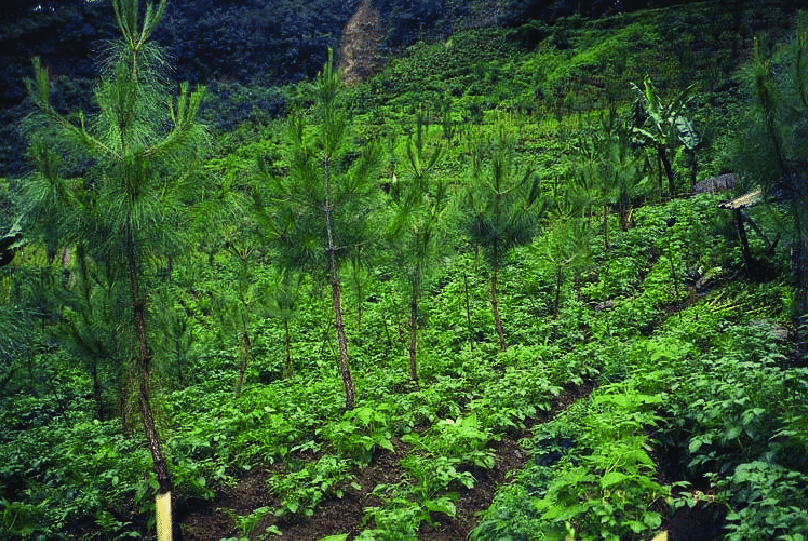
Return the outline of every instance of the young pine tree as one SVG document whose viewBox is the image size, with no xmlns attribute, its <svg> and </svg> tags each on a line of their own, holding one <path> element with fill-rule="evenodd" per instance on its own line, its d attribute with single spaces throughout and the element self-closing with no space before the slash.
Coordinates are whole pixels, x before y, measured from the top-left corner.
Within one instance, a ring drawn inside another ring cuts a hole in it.
<svg viewBox="0 0 808 541">
<path fill-rule="evenodd" d="M 746 72 L 746 82 L 754 99 L 740 126 L 742 136 L 735 139 L 736 146 L 731 157 L 734 166 L 747 175 L 751 185 L 758 184 L 764 188 L 771 208 L 781 212 L 791 252 L 794 293 L 794 313 L 801 340 L 808 338 L 808 15 L 802 10 L 798 17 L 797 29 L 792 40 L 770 51 L 765 34 L 756 38 L 753 58 Z"/>
<path fill-rule="evenodd" d="M 239 367 L 234 389 L 234 396 L 237 400 L 242 390 L 246 373 L 252 358 L 253 336 L 252 322 L 262 311 L 260 307 L 267 304 L 265 290 L 259 287 L 255 275 L 255 267 L 260 255 L 255 225 L 250 219 L 245 219 L 226 229 L 226 250 L 230 255 L 235 267 L 235 277 L 231 276 L 228 282 L 236 291 L 228 291 L 217 299 L 217 312 L 223 328 L 238 335 L 239 349 Z"/>
<path fill-rule="evenodd" d="M 408 176 L 391 186 L 390 192 L 393 215 L 389 225 L 388 236 L 392 244 L 396 264 L 404 272 L 408 286 L 410 331 L 408 350 L 410 380 L 418 382 L 418 366 L 417 357 L 419 304 L 425 285 L 436 270 L 436 261 L 444 245 L 445 231 L 442 221 L 448 198 L 446 181 L 431 173 L 441 155 L 441 147 L 437 146 L 430 151 L 426 150 L 423 137 L 423 122 L 419 115 L 416 126 L 415 139 L 407 142 L 407 162 L 409 167 Z"/>
<path fill-rule="evenodd" d="M 346 410 L 354 409 L 355 391 L 349 363 L 348 342 L 342 304 L 341 266 L 347 260 L 368 249 L 377 237 L 372 219 L 380 204 L 381 191 L 376 178 L 379 161 L 378 149 L 371 145 L 361 148 L 358 156 L 349 152 L 349 122 L 340 100 L 340 83 L 338 74 L 333 68 L 333 51 L 329 50 L 328 58 L 314 85 L 314 107 L 311 113 L 316 122 L 310 129 L 309 123 L 301 114 L 290 118 L 286 127 L 288 175 L 271 175 L 264 162 L 259 161 L 268 190 L 268 202 L 256 195 L 257 211 L 266 227 L 281 267 L 287 271 L 298 272 L 326 268 L 330 285 L 339 355 L 339 369 L 345 390 Z"/>
<path fill-rule="evenodd" d="M 498 337 L 499 351 L 504 352 L 507 348 L 499 307 L 498 280 L 499 269 L 507 263 L 507 256 L 512 248 L 530 242 L 536 234 L 545 206 L 540 197 L 540 180 L 531 168 L 516 167 L 513 143 L 501 129 L 496 148 L 488 164 L 488 171 L 484 171 L 483 162 L 479 155 L 473 155 L 468 185 L 461 198 L 463 227 L 474 245 L 482 249 L 490 269 L 490 300 Z"/>
<path fill-rule="evenodd" d="M 104 420 L 107 412 L 104 396 L 105 379 L 115 382 L 115 377 L 105 378 L 103 374 L 115 371 L 121 364 L 119 339 L 115 322 L 121 319 L 120 307 L 125 304 L 123 292 L 115 284 L 126 278 L 121 268 L 109 260 L 103 261 L 88 255 L 85 243 L 77 240 L 75 253 L 76 271 L 68 276 L 66 287 L 58 289 L 56 294 L 59 304 L 64 307 L 62 321 L 54 329 L 55 337 L 73 357 L 80 361 L 91 377 L 98 420 Z"/>
<path fill-rule="evenodd" d="M 592 224 L 585 216 L 590 203 L 590 198 L 580 192 L 580 185 L 569 183 L 556 189 L 548 211 L 550 224 L 539 243 L 534 243 L 537 258 L 544 259 L 553 266 L 555 277 L 555 288 L 553 298 L 553 318 L 557 317 L 562 307 L 562 291 L 567 275 L 574 274 L 576 285 L 580 283 L 579 275 L 591 264 L 592 246 Z"/>
<path fill-rule="evenodd" d="M 643 156 L 632 149 L 630 132 L 618 121 L 618 117 L 615 111 L 611 110 L 603 119 L 603 125 L 604 145 L 602 149 L 602 175 L 598 183 L 602 197 L 601 201 L 604 206 L 604 235 L 608 238 L 608 218 L 610 205 L 616 207 L 621 231 L 627 231 L 629 226 L 632 203 L 632 199 L 638 192 L 639 187 L 645 179 L 645 170 Z"/>
<path fill-rule="evenodd" d="M 139 8 L 139 0 L 111 0 L 122 38 L 110 43 L 95 96 L 100 112 L 87 119 L 82 112 L 74 118 L 58 114 L 49 103 L 50 85 L 47 72 L 35 58 L 35 83 L 28 86 L 39 111 L 25 122 L 39 172 L 28 181 L 28 200 L 41 216 L 50 217 L 38 225 L 49 233 L 50 243 L 86 243 L 98 265 L 113 264 L 125 269 L 125 279 L 120 282 L 127 289 L 128 315 L 118 323 L 130 332 L 129 362 L 136 381 L 135 386 L 139 411 L 158 480 L 158 533 L 161 539 L 170 537 L 172 479 L 152 409 L 151 374 L 153 356 L 147 324 L 150 262 L 155 255 L 178 252 L 186 239 L 184 233 L 188 207 L 181 198 L 188 198 L 192 191 L 188 170 L 207 140 L 207 131 L 195 121 L 203 96 L 202 90 L 191 92 L 184 83 L 177 98 L 170 97 L 166 63 L 159 47 L 149 39 L 165 12 L 165 0 L 155 8 L 149 3 L 144 14 Z M 89 165 L 82 178 L 64 179 L 64 170 L 58 167 L 60 157 L 71 163 Z"/>
<path fill-rule="evenodd" d="M 280 269 L 274 276 L 270 295 L 268 312 L 270 316 L 281 321 L 283 325 L 284 345 L 284 363 L 282 374 L 284 378 L 292 377 L 294 373 L 292 354 L 292 345 L 290 324 L 297 314 L 299 306 L 300 288 L 303 281 L 303 274 Z"/>
</svg>

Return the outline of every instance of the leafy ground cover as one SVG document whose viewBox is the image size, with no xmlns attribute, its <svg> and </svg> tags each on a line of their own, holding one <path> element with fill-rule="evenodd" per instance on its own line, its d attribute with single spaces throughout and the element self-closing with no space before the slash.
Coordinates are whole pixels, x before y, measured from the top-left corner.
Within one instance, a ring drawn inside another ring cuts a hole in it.
<svg viewBox="0 0 808 541">
<path fill-rule="evenodd" d="M 352 412 L 341 411 L 337 375 L 323 365 L 290 379 L 246 387 L 237 404 L 221 384 L 232 381 L 234 357 L 210 358 L 201 383 L 170 394 L 162 403 L 174 426 L 169 440 L 177 486 L 185 496 L 178 509 L 188 539 L 255 538 L 268 532 L 289 539 L 313 539 L 340 534 L 361 539 L 459 539 L 471 532 L 471 539 L 532 538 L 539 532 L 561 539 L 573 533 L 582 539 L 613 535 L 641 539 L 672 521 L 676 509 L 698 508 L 697 490 L 711 492 L 711 506 L 728 509 L 727 530 L 738 539 L 773 524 L 782 532 L 799 530 L 804 525 L 803 478 L 804 368 L 795 368 L 786 343 L 770 338 L 771 327 L 748 321 L 779 321 L 786 308 L 786 291 L 779 282 L 749 283 L 729 281 L 691 297 L 685 282 L 688 269 L 734 263 L 707 258 L 702 252 L 714 245 L 715 237 L 705 230 L 719 198 L 706 195 L 637 210 L 636 226 L 617 239 L 606 260 L 640 272 L 625 275 L 615 269 L 608 280 L 593 281 L 576 294 L 571 282 L 562 314 L 554 321 L 521 313 L 516 296 L 506 299 L 506 319 L 524 317 L 531 340 L 498 355 L 494 338 L 469 345 L 465 333 L 449 333 L 436 323 L 426 342 L 438 344 L 449 353 L 424 363 L 420 388 L 408 385 L 405 362 L 364 367 L 356 384 L 362 400 Z M 56 401 L 36 400 L 43 413 L 23 402 L 4 410 L 4 422 L 19 429 L 5 435 L 3 475 L 7 487 L 19 486 L 30 503 L 5 506 L 4 527 L 42 532 L 45 522 L 68 537 L 144 535 L 148 482 L 136 480 L 149 463 L 146 450 L 119 434 L 115 422 L 89 421 L 85 398 L 64 396 L 70 405 L 59 413 Z M 435 313 L 444 313 L 443 302 L 456 303 L 453 281 L 433 298 Z M 678 241 L 689 247 L 673 260 L 674 282 L 665 244 Z M 92 472 L 75 470 L 76 462 L 92 465 Z M 247 381 L 259 381 L 258 367 L 253 367 Z M 91 524 L 83 518 L 92 508 L 96 517 Z M 672 239 L 651 232 L 666 228 Z M 666 222 L 671 214 L 681 217 L 671 226 Z"/>
</svg>

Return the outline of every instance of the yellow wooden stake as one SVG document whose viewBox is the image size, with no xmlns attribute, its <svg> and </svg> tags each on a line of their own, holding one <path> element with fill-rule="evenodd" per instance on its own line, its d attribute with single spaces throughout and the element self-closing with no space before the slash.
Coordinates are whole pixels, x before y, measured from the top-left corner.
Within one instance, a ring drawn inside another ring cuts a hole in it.
<svg viewBox="0 0 808 541">
<path fill-rule="evenodd" d="M 171 492 L 156 495 L 157 513 L 157 527 L 158 541 L 172 541 L 172 517 Z"/>
</svg>

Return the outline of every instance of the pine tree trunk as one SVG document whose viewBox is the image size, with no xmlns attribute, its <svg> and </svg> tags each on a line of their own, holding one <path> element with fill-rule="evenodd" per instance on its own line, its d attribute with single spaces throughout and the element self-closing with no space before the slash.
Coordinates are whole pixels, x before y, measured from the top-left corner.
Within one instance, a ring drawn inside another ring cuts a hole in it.
<svg viewBox="0 0 808 541">
<path fill-rule="evenodd" d="M 418 288 L 417 281 L 413 278 L 412 285 L 412 295 L 410 305 L 410 338 L 408 350 L 409 356 L 409 367 L 410 379 L 414 382 L 418 382 L 417 353 L 417 326 L 418 304 Z"/>
<path fill-rule="evenodd" d="M 334 235 L 331 217 L 332 208 L 330 204 L 329 187 L 329 159 L 327 154 L 324 158 L 324 206 L 327 240 L 327 251 L 331 273 L 332 289 L 332 300 L 335 317 L 335 325 L 338 342 L 340 371 L 345 389 L 346 401 L 346 410 L 352 410 L 354 406 L 354 387 L 349 364 L 348 347 L 341 305 L 341 295 L 338 268 L 338 263 L 336 255 L 337 248 L 334 242 Z"/>
<path fill-rule="evenodd" d="M 284 327 L 285 349 L 285 358 L 284 373 L 284 377 L 291 377 L 292 373 L 291 346 L 291 340 L 289 328 L 289 323 L 288 318 L 284 318 Z"/>
<path fill-rule="evenodd" d="M 341 375 L 345 389 L 346 401 L 345 410 L 353 410 L 355 401 L 354 394 L 354 388 L 349 363 L 347 339 L 342 315 L 340 286 L 336 264 L 336 258 L 332 251 L 331 255 L 332 275 L 332 297 L 335 319 L 335 326 L 337 334 L 339 353 L 339 363 Z"/>
<path fill-rule="evenodd" d="M 492 307 L 498 339 L 499 351 L 504 352 L 508 349 L 504 337 L 504 330 L 499 309 L 498 292 L 498 267 L 495 265 L 492 270 L 491 275 L 491 301 Z"/>
<path fill-rule="evenodd" d="M 466 305 L 467 321 L 469 336 L 470 349 L 473 353 L 474 349 L 474 345 L 473 328 L 470 307 L 470 295 L 468 281 L 468 277 L 464 272 L 464 285 Z"/>
<path fill-rule="evenodd" d="M 563 283 L 563 267 L 560 263 L 556 267 L 556 283 L 554 299 L 553 310 L 553 316 L 554 318 L 558 316 L 560 310 L 561 290 Z"/>
<path fill-rule="evenodd" d="M 137 344 L 137 358 L 138 398 L 148 446 L 151 453 L 159 486 L 158 493 L 163 494 L 173 491 L 173 484 L 154 419 L 150 402 L 150 392 L 149 387 L 151 354 L 148 345 L 145 316 L 145 302 L 140 298 L 138 271 L 134 241 L 130 232 L 127 252 L 131 291 L 133 303 L 133 315 Z"/>
</svg>

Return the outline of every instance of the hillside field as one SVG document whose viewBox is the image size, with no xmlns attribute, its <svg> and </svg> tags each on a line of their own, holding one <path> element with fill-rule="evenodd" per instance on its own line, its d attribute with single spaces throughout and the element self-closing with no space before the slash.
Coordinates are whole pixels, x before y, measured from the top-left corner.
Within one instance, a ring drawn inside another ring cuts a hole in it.
<svg viewBox="0 0 808 541">
<path fill-rule="evenodd" d="M 31 144 L 24 154 L 0 161 L 27 164 L 0 181 L 0 538 L 11 540 L 117 540 L 125 538 L 194 541 L 293 540 L 650 541 L 808 540 L 808 179 L 808 17 L 785 2 L 707 2 L 515 23 L 489 16 L 527 3 L 444 2 L 459 12 L 486 13 L 485 25 L 420 36 L 393 50 L 353 40 L 352 65 L 373 66 L 362 78 L 339 71 L 347 50 L 329 51 L 319 75 L 276 86 L 212 79 L 200 88 L 176 83 L 162 67 L 155 35 L 133 30 L 161 24 L 159 5 L 135 18 L 138 0 L 114 0 L 125 36 L 145 36 L 109 49 L 92 94 L 39 70 L 17 129 Z M 62 99 L 75 93 L 92 102 L 86 115 L 64 109 Z M 154 499 L 165 493 L 172 503 L 167 527 Z"/>
</svg>

